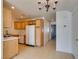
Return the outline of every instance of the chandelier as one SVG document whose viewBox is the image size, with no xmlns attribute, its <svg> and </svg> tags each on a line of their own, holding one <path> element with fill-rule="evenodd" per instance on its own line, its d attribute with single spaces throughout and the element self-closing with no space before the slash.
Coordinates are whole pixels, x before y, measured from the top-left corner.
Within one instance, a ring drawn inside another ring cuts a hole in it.
<svg viewBox="0 0 79 59">
<path fill-rule="evenodd" d="M 47 13 L 50 7 L 54 10 L 56 9 L 56 6 L 58 2 L 57 0 L 55 1 L 54 2 L 54 6 L 52 7 L 49 3 L 50 0 L 46 0 L 46 1 L 45 5 L 42 7 L 39 7 L 39 10 L 43 10 L 41 9 L 44 7 L 46 8 L 46 11 Z M 38 5 L 42 5 L 42 2 L 38 2 Z"/>
</svg>

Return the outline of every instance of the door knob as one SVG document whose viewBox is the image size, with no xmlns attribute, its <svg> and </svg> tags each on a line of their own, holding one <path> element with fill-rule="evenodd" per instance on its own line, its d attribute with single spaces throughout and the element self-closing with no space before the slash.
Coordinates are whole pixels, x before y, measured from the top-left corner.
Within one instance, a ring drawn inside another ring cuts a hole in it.
<svg viewBox="0 0 79 59">
<path fill-rule="evenodd" d="M 74 39 L 77 41 L 78 41 L 78 39 Z"/>
<path fill-rule="evenodd" d="M 66 27 L 66 25 L 63 26 Z"/>
</svg>

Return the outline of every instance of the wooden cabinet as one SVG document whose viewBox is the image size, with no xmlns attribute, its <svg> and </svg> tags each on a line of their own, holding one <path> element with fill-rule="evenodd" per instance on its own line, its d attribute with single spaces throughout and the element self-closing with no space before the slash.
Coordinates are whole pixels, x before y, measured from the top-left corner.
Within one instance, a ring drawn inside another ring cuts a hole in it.
<svg viewBox="0 0 79 59">
<path fill-rule="evenodd" d="M 12 23 L 10 22 L 12 22 L 12 18 L 11 11 L 9 8 L 4 7 L 3 10 L 3 20 L 4 24 L 3 22 L 3 27 L 11 27 Z"/>
<path fill-rule="evenodd" d="M 18 30 L 24 30 L 27 24 L 28 25 L 35 25 L 36 24 L 35 20 L 31 20 L 29 21 L 15 21 L 14 24 L 14 28 Z"/>
<path fill-rule="evenodd" d="M 21 21 L 15 21 L 14 24 L 14 28 L 18 30 L 22 30 L 25 29 L 25 25 L 26 27 L 24 20 L 23 22 Z"/>
<path fill-rule="evenodd" d="M 8 38 L 4 38 L 3 45 L 3 59 L 12 59 L 12 57 L 16 56 L 18 53 L 18 37 L 10 37 Z"/>
<path fill-rule="evenodd" d="M 14 28 L 16 29 L 20 29 L 21 26 L 19 25 L 21 25 L 20 22 L 14 22 Z"/>
<path fill-rule="evenodd" d="M 35 25 L 36 23 L 36 21 L 34 20 L 29 20 L 31 21 L 27 21 L 28 25 Z"/>
<path fill-rule="evenodd" d="M 41 20 L 36 20 L 36 27 L 40 27 L 41 25 Z"/>
<path fill-rule="evenodd" d="M 21 22 L 20 26 L 21 24 L 21 29 L 25 29 L 25 25 L 26 27 L 25 22 Z"/>
<path fill-rule="evenodd" d="M 40 47 L 43 46 L 44 42 L 43 33 L 43 25 L 41 24 L 43 24 L 42 20 L 36 20 L 36 45 Z"/>
</svg>

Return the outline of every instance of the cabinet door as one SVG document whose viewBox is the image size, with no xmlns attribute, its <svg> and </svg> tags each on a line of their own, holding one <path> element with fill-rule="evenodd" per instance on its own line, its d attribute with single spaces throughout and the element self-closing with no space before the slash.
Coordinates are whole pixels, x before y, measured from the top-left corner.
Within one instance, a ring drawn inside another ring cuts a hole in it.
<svg viewBox="0 0 79 59">
<path fill-rule="evenodd" d="M 41 26 L 41 20 L 36 20 L 36 26 L 39 27 Z"/>
<path fill-rule="evenodd" d="M 3 41 L 3 52 L 4 50 L 3 55 L 3 59 L 10 59 L 17 54 L 18 54 L 18 38 L 16 39 L 14 38 L 13 40 Z"/>
<path fill-rule="evenodd" d="M 15 29 L 21 29 L 21 23 L 19 22 L 15 22 L 14 25 Z"/>
<path fill-rule="evenodd" d="M 20 29 L 25 29 L 25 22 L 21 22 L 20 25 Z"/>
<path fill-rule="evenodd" d="M 36 42 L 37 46 L 40 46 L 38 47 L 43 46 L 43 42 L 44 38 L 43 40 L 43 34 L 42 30 L 43 30 L 42 28 L 43 24 L 42 26 L 42 20 L 36 20 Z"/>
<path fill-rule="evenodd" d="M 7 9 L 9 8 L 4 8 L 3 11 L 3 23 L 4 21 L 3 26 L 6 27 L 12 27 L 11 24 L 12 26 L 12 21 L 11 23 L 12 19 L 11 10 Z"/>
<path fill-rule="evenodd" d="M 15 29 L 16 29 L 20 30 L 25 29 L 25 22 L 15 22 L 14 25 Z"/>
</svg>

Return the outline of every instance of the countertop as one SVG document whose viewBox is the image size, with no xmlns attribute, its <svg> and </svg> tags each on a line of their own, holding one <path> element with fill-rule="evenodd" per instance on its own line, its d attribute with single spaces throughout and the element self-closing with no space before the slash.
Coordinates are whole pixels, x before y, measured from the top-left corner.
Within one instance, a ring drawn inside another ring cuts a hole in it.
<svg viewBox="0 0 79 59">
<path fill-rule="evenodd" d="M 4 40 L 2 41 L 14 40 L 14 39 L 18 39 L 20 37 L 16 37 L 12 36 L 10 37 L 4 37 Z"/>
</svg>

